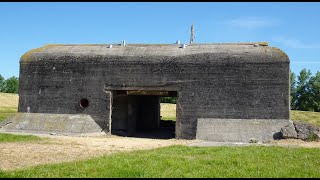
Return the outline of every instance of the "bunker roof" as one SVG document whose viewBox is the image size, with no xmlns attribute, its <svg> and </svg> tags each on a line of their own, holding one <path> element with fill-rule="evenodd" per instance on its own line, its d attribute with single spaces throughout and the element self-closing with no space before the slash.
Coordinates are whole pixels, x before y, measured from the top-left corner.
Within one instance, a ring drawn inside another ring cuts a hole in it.
<svg viewBox="0 0 320 180">
<path fill-rule="evenodd" d="M 128 44 L 124 45 L 118 44 L 49 44 L 42 47 L 30 50 L 21 57 L 20 62 L 24 63 L 25 62 L 40 60 L 52 59 L 57 59 L 64 56 L 75 57 L 88 56 L 92 57 L 97 56 L 101 56 L 105 57 L 110 56 L 180 56 L 198 54 L 217 54 L 222 53 L 232 55 L 254 54 L 259 55 L 280 56 L 279 61 L 290 62 L 288 57 L 281 49 L 274 47 L 269 47 L 267 42 L 251 42 L 247 43 L 221 43 L 199 44 L 185 44 L 185 48 L 182 44 Z"/>
</svg>

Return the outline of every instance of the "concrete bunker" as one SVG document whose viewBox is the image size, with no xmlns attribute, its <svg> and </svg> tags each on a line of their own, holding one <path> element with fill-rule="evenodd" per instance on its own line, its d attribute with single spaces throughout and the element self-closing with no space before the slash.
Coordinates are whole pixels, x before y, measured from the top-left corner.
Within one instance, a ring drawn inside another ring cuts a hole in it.
<svg viewBox="0 0 320 180">
<path fill-rule="evenodd" d="M 256 43 L 231 43 L 187 44 L 184 49 L 178 44 L 127 44 L 123 46 L 119 44 L 112 44 L 112 48 L 107 44 L 66 44 L 48 45 L 29 51 L 20 58 L 19 99 L 18 113 L 0 124 L 0 131 L 10 131 L 65 134 L 118 133 L 122 131 L 128 135 L 133 135 L 142 130 L 152 130 L 159 125 L 159 98 L 166 93 L 176 93 L 178 97 L 176 108 L 177 120 L 175 126 L 175 138 L 182 139 L 197 139 L 217 141 L 225 141 L 248 142 L 253 138 L 259 141 L 265 141 L 273 139 L 274 135 L 280 132 L 280 128 L 290 123 L 289 87 L 290 65 L 289 57 L 282 51 L 275 47 L 269 47 L 267 43 L 254 42 Z"/>
<path fill-rule="evenodd" d="M 175 137 L 175 127 L 165 126 L 163 121 L 161 120 L 160 109 L 160 97 L 177 97 L 177 91 L 155 91 L 117 90 L 113 90 L 112 93 L 112 112 L 110 126 L 111 124 L 111 134 L 126 136 L 143 137 L 162 138 L 166 139 Z M 179 122 L 178 117 L 175 121 Z"/>
</svg>

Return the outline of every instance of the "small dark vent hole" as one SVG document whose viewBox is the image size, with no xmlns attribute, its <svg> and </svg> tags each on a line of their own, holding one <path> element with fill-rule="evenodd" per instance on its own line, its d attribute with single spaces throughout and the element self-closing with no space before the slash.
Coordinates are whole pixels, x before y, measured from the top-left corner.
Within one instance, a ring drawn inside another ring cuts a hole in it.
<svg viewBox="0 0 320 180">
<path fill-rule="evenodd" d="M 84 98 L 80 100 L 80 105 L 83 109 L 84 108 L 88 107 L 89 103 L 89 101 L 85 98 Z"/>
</svg>

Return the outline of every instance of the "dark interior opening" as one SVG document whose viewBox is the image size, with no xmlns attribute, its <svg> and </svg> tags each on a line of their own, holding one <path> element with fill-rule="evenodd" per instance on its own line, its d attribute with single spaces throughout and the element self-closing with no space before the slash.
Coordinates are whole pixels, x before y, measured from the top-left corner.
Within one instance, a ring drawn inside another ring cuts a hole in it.
<svg viewBox="0 0 320 180">
<path fill-rule="evenodd" d="M 141 137 L 145 138 L 168 139 L 175 138 L 175 121 L 165 120 L 161 120 L 160 109 L 160 98 L 169 96 L 172 97 L 176 97 L 178 92 L 160 91 L 114 91 L 113 94 L 112 115 L 111 132 L 113 134 L 122 136 Z"/>
<path fill-rule="evenodd" d="M 80 100 L 80 105 L 83 109 L 84 108 L 88 107 L 89 103 L 88 99 L 84 98 Z"/>
</svg>

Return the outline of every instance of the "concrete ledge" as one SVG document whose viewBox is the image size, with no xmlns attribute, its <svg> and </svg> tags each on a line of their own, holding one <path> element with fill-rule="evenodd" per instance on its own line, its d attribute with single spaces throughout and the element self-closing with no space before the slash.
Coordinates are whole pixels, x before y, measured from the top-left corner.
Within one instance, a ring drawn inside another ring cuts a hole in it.
<svg viewBox="0 0 320 180">
<path fill-rule="evenodd" d="M 102 128 L 94 121 L 90 115 L 80 114 L 58 114 L 36 113 L 16 113 L 15 115 L 11 116 L 6 120 L 0 123 L 0 131 L 5 132 L 18 132 L 25 133 L 48 134 L 52 134 L 71 135 L 94 134 L 99 134 L 102 132 Z"/>
<path fill-rule="evenodd" d="M 267 142 L 271 140 L 280 138 L 281 136 L 280 132 L 281 128 L 292 122 L 286 119 L 226 119 L 204 118 L 198 118 L 197 124 L 196 139 L 209 141 L 224 142 L 243 142 L 248 143 L 252 138 L 258 142 Z"/>
<path fill-rule="evenodd" d="M 197 142 L 189 144 L 187 145 L 190 146 L 206 147 L 217 146 L 272 146 L 271 144 L 257 143 L 251 143 L 235 142 L 222 142 L 206 141 L 200 141 L 202 142 Z"/>
</svg>

